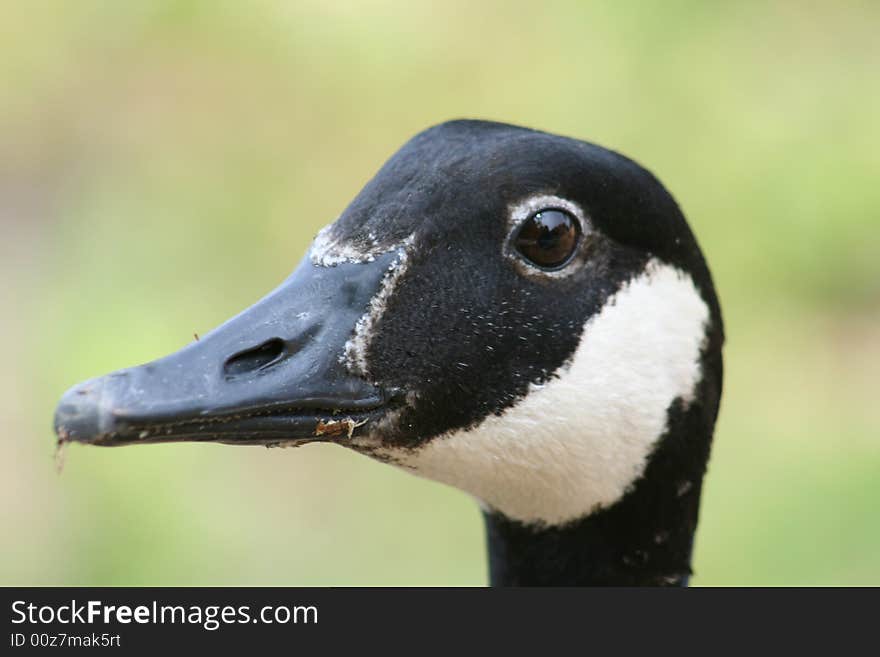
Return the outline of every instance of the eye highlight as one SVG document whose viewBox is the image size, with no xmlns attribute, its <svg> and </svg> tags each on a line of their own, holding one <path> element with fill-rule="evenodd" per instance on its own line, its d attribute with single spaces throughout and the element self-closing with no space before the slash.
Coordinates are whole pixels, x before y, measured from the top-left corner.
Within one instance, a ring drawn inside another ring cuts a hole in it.
<svg viewBox="0 0 880 657">
<path fill-rule="evenodd" d="M 534 213 L 521 224 L 514 240 L 514 245 L 519 254 L 532 264 L 542 269 L 549 270 L 559 269 L 569 261 L 577 248 L 581 233 L 580 224 L 571 214 L 561 209 L 547 208 Z"/>
</svg>

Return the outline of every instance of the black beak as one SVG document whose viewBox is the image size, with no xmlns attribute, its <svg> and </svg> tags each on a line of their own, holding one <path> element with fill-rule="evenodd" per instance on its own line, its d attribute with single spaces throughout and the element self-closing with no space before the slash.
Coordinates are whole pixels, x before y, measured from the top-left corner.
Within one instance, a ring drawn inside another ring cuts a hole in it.
<svg viewBox="0 0 880 657">
<path fill-rule="evenodd" d="M 106 446 L 179 441 L 205 441 L 235 444 L 294 444 L 319 440 L 345 440 L 368 429 L 370 424 L 383 416 L 396 398 L 393 392 L 382 390 L 350 372 L 344 361 L 345 346 L 397 255 L 394 251 L 365 264 L 344 263 L 331 267 L 314 266 L 308 257 L 286 281 L 261 301 L 176 353 L 145 365 L 122 370 L 76 385 L 64 394 L 55 413 L 55 429 L 60 442 L 73 441 Z"/>
</svg>

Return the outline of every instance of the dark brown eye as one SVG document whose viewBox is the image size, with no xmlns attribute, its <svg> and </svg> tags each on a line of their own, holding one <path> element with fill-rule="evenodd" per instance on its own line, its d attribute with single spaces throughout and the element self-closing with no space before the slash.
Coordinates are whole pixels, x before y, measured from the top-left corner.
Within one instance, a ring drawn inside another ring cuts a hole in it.
<svg viewBox="0 0 880 657">
<path fill-rule="evenodd" d="M 533 264 L 544 269 L 556 269 L 566 264 L 573 254 L 577 246 L 580 234 L 579 222 L 567 212 L 557 209 L 544 209 L 534 214 L 523 223 L 515 239 L 515 245 L 520 254 Z"/>
</svg>

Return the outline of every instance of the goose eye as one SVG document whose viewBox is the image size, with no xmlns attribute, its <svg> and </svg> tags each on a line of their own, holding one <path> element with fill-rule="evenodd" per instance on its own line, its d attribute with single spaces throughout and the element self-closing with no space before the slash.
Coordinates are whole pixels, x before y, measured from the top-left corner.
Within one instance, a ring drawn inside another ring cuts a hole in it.
<svg viewBox="0 0 880 657">
<path fill-rule="evenodd" d="M 544 209 L 530 216 L 521 226 L 515 239 L 515 246 L 519 253 L 531 263 L 543 269 L 558 269 L 568 262 L 577 247 L 581 230 L 578 221 L 567 212 L 557 209 Z"/>
</svg>

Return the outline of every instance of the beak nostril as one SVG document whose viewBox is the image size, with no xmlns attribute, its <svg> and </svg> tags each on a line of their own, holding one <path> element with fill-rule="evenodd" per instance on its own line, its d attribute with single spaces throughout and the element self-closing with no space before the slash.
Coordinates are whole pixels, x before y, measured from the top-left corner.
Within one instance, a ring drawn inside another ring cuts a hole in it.
<svg viewBox="0 0 880 657">
<path fill-rule="evenodd" d="M 253 348 L 234 355 L 226 361 L 223 368 L 225 376 L 230 378 L 250 373 L 264 368 L 278 361 L 285 355 L 286 349 L 285 342 L 278 338 L 273 338 Z"/>
</svg>

